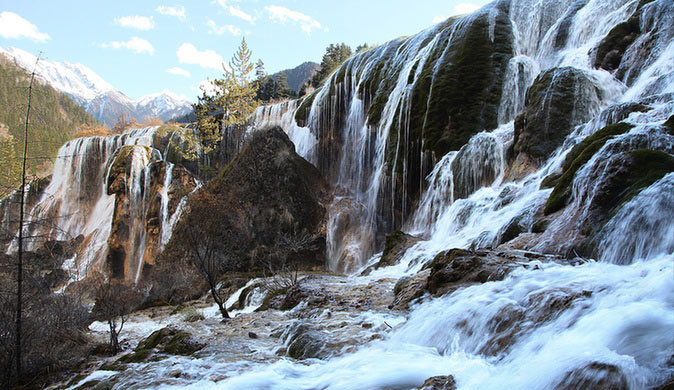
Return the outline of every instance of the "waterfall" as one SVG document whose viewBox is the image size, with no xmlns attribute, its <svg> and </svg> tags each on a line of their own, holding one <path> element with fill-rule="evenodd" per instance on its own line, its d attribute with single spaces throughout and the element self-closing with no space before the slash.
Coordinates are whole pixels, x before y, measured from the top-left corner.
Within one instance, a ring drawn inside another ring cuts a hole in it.
<svg viewBox="0 0 674 390">
<path fill-rule="evenodd" d="M 146 218 L 151 202 L 151 189 L 154 185 L 150 165 L 162 157 L 154 147 L 157 127 L 130 130 L 121 136 L 78 138 L 67 143 L 59 150 L 51 180 L 40 196 L 28 210 L 26 226 L 28 236 L 37 238 L 27 241 L 26 250 L 35 251 L 47 240 L 70 240 L 82 234 L 84 238 L 75 258 L 64 265 L 69 273 L 71 282 L 79 280 L 95 272 L 107 273 L 106 259 L 109 253 L 109 246 L 118 195 L 108 192 L 110 171 L 114 161 L 123 147 L 132 147 L 125 182 L 125 196 L 128 201 L 129 234 L 128 241 L 124 243 L 131 251 L 128 256 L 129 279 L 138 282 L 147 252 L 148 237 Z M 169 216 L 169 190 L 173 185 L 173 163 L 163 161 L 166 167 L 159 194 L 160 202 L 161 247 L 165 246 L 183 207 L 179 207 Z M 9 207 L 5 206 L 5 224 L 9 221 Z M 8 249 L 11 253 L 17 249 L 15 240 Z"/>
<path fill-rule="evenodd" d="M 493 3 L 480 12 L 488 15 L 501 4 L 507 3 L 516 41 L 513 58 L 508 59 L 496 127 L 476 132 L 464 145 L 437 158 L 407 144 L 415 130 L 409 126 L 412 91 L 426 62 L 475 16 L 454 23 L 449 33 L 442 24 L 408 39 L 396 40 L 349 60 L 327 80 L 325 86 L 306 101 L 259 109 L 258 123 L 280 123 L 287 131 L 300 123 L 317 140 L 308 157 L 335 185 L 336 198 L 330 209 L 328 235 L 331 269 L 349 271 L 375 250 L 377 237 L 396 226 L 423 239 L 406 252 L 399 266 L 378 270 L 366 277 L 350 277 L 350 281 L 412 276 L 440 252 L 452 248 L 494 248 L 506 251 L 512 230 L 530 238 L 525 249 L 565 253 L 579 237 L 594 229 L 592 210 L 616 160 L 644 148 L 674 155 L 674 136 L 661 125 L 674 114 L 672 70 L 674 5 L 670 1 L 658 0 L 642 5 L 640 22 L 642 33 L 624 53 L 625 71 L 610 72 L 592 67 L 593 50 L 615 25 L 627 21 L 640 5 L 638 0 L 516 0 Z M 619 388 L 640 389 L 656 387 L 674 376 L 671 360 L 674 343 L 670 333 L 674 325 L 674 226 L 672 222 L 674 174 L 668 173 L 622 204 L 612 204 L 593 238 L 597 260 L 589 259 L 581 263 L 531 261 L 500 280 L 466 286 L 441 297 L 422 297 L 412 306 L 407 321 L 384 338 L 327 360 L 312 360 L 299 363 L 285 359 L 270 364 L 254 362 L 241 371 L 213 363 L 212 372 L 228 372 L 228 378 L 215 382 L 206 380 L 190 382 L 193 388 L 414 389 L 430 376 L 452 374 L 459 389 L 538 389 L 591 387 L 604 377 L 618 382 Z M 581 104 L 592 105 L 592 118 L 576 126 L 557 148 L 526 174 L 514 180 L 507 176 L 515 119 L 525 105 L 525 92 L 540 71 L 569 65 L 582 71 L 597 89 L 596 98 Z M 543 210 L 552 190 L 541 185 L 546 179 L 560 173 L 575 145 L 605 127 L 623 120 L 633 128 L 610 138 L 579 168 L 572 180 L 569 201 L 561 211 L 544 217 Z M 370 124 L 372 101 L 365 91 L 378 63 L 389 65 L 390 87 L 380 109 L 381 120 Z M 407 214 L 394 204 L 409 187 L 410 163 L 422 165 L 417 206 Z M 534 221 L 547 218 L 551 221 L 543 232 L 533 232 Z M 391 135 L 401 142 L 386 143 Z"/>
</svg>

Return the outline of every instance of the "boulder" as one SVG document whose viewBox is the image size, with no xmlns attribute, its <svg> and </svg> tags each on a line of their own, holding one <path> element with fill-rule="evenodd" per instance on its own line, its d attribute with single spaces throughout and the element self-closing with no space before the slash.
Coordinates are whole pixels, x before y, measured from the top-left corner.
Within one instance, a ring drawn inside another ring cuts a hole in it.
<svg viewBox="0 0 674 390">
<path fill-rule="evenodd" d="M 314 358 L 321 358 L 325 357 L 324 348 L 326 343 L 324 335 L 320 332 L 315 330 L 305 323 L 298 322 L 292 325 L 284 334 L 282 338 L 287 348 L 287 356 L 300 360 Z"/>
<path fill-rule="evenodd" d="M 528 263 L 535 261 L 557 261 L 570 262 L 557 256 L 544 255 L 539 253 L 514 250 L 476 250 L 452 249 L 440 253 L 415 276 L 401 278 L 394 287 L 394 299 L 389 308 L 397 310 L 406 310 L 410 302 L 428 293 L 439 296 L 450 293 L 459 288 L 495 280 L 501 280 L 511 271 L 520 267 L 537 267 Z"/>
<path fill-rule="evenodd" d="M 421 390 L 455 390 L 457 389 L 455 380 L 454 380 L 453 376 L 450 375 L 446 376 L 436 376 L 429 378 L 424 382 L 422 386 L 417 389 Z"/>
<path fill-rule="evenodd" d="M 597 362 L 593 362 L 584 367 L 573 370 L 567 373 L 560 383 L 553 388 L 556 390 L 588 389 L 607 390 L 626 390 L 630 388 L 629 384 L 625 375 L 617 366 L 609 364 Z"/>
<path fill-rule="evenodd" d="M 189 332 L 173 328 L 167 327 L 156 331 L 138 344 L 134 351 L 130 358 L 121 357 L 124 362 L 143 361 L 154 352 L 159 352 L 172 355 L 180 355 L 189 356 L 202 349 L 206 345 L 196 341 Z"/>
<path fill-rule="evenodd" d="M 467 285 L 502 279 L 512 270 L 521 267 L 525 267 L 533 259 L 546 259 L 543 255 L 532 253 L 520 254 L 516 252 L 500 252 L 484 250 L 475 251 L 460 249 L 452 249 L 438 254 L 428 266 L 430 273 L 427 280 L 426 289 L 432 294 L 437 296 L 446 294 Z"/>
</svg>

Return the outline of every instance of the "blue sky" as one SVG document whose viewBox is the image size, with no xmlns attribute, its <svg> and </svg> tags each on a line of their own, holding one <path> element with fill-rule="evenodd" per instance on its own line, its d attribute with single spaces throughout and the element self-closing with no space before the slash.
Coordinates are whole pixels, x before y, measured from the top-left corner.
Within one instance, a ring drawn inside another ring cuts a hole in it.
<svg viewBox="0 0 674 390">
<path fill-rule="evenodd" d="M 262 59 L 269 74 L 311 60 L 319 63 L 327 44 L 344 42 L 354 47 L 362 43 L 382 43 L 397 37 L 414 34 L 451 15 L 470 12 L 489 0 L 342 0 L 338 1 L 312 0 L 264 0 L 134 1 L 62 1 L 0 0 L 0 47 L 13 46 L 36 54 L 41 51 L 47 60 L 77 62 L 90 68 L 115 87 L 134 99 L 167 89 L 193 100 L 199 93 L 198 86 L 203 80 L 221 76 L 220 61 L 228 62 L 244 36 L 252 50 L 254 60 Z"/>
</svg>

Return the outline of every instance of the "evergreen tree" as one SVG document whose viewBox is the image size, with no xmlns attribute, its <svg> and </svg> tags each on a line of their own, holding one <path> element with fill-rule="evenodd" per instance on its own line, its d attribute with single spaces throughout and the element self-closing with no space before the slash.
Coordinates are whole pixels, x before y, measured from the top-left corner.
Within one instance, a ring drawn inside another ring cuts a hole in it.
<svg viewBox="0 0 674 390">
<path fill-rule="evenodd" d="M 314 75 L 311 80 L 311 85 L 317 88 L 345 61 L 353 55 L 352 51 L 350 47 L 344 43 L 339 44 L 331 44 L 326 48 L 326 52 L 323 56 L 319 70 Z"/>
<path fill-rule="evenodd" d="M 184 143 L 179 150 L 185 149 L 188 153 L 185 157 L 191 158 L 190 153 L 200 149 L 204 154 L 213 151 L 220 142 L 222 125 L 229 126 L 235 125 L 240 126 L 245 125 L 249 117 L 253 114 L 259 103 L 256 94 L 255 82 L 251 78 L 255 66 L 251 61 L 252 53 L 243 37 L 240 47 L 233 56 L 228 66 L 223 65 L 224 71 L 224 78 L 212 80 L 214 93 L 203 92 L 197 103 L 193 105 L 194 112 L 196 119 L 197 129 L 196 133 L 189 129 L 181 129 L 171 128 L 170 131 L 180 130 Z M 258 60 L 259 69 L 263 69 L 263 63 Z"/>
</svg>

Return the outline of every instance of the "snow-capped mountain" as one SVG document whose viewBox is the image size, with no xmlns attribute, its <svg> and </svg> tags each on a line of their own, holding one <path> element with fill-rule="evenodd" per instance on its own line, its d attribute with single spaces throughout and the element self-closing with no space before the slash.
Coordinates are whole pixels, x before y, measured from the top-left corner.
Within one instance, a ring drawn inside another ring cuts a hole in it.
<svg viewBox="0 0 674 390">
<path fill-rule="evenodd" d="M 54 62 L 46 60 L 41 60 L 37 63 L 36 74 L 39 79 L 56 89 L 67 94 L 78 104 L 82 106 L 101 123 L 112 126 L 121 118 L 129 119 L 134 118 L 140 122 L 153 118 L 168 120 L 177 116 L 186 114 L 191 111 L 191 103 L 186 99 L 166 90 L 158 94 L 146 95 L 137 100 L 133 100 L 107 82 L 92 70 L 82 64 L 66 62 Z M 35 67 L 37 59 L 35 55 L 17 48 L 0 48 L 0 54 L 14 60 L 22 68 L 32 71 Z"/>
</svg>

